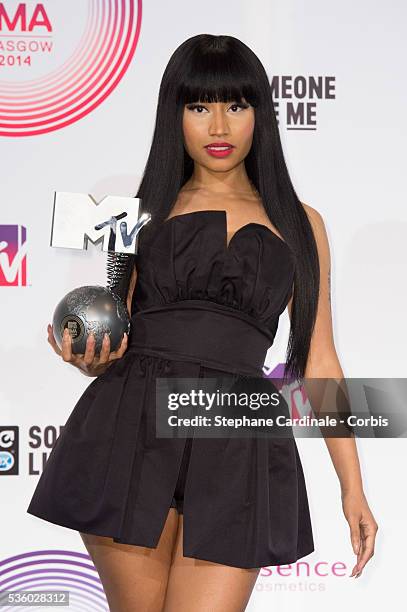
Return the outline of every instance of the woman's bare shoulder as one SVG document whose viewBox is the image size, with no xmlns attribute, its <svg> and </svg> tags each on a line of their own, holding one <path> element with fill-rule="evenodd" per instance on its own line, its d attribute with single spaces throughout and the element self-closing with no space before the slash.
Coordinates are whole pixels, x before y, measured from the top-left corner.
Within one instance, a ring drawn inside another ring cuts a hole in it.
<svg viewBox="0 0 407 612">
<path fill-rule="evenodd" d="M 324 219 L 320 212 L 316 208 L 312 207 L 308 204 L 301 202 L 302 205 L 307 215 L 313 230 L 315 236 L 318 242 L 318 240 L 321 242 L 326 242 L 326 228 Z"/>
<path fill-rule="evenodd" d="M 317 221 L 322 219 L 322 217 L 320 213 L 316 208 L 312 207 L 308 204 L 301 202 L 302 205 L 310 221 L 319 222 Z"/>
</svg>

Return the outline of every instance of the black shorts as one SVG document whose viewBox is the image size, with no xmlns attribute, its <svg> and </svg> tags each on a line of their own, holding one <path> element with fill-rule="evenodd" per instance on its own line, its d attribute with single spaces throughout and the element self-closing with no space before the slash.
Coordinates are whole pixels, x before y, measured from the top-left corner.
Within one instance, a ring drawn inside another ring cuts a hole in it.
<svg viewBox="0 0 407 612">
<path fill-rule="evenodd" d="M 176 508 L 179 514 L 183 514 L 183 506 L 184 492 L 186 480 L 186 477 L 188 469 L 191 449 L 191 438 L 187 438 L 183 455 L 180 468 L 179 474 L 173 498 L 170 506 Z"/>
</svg>

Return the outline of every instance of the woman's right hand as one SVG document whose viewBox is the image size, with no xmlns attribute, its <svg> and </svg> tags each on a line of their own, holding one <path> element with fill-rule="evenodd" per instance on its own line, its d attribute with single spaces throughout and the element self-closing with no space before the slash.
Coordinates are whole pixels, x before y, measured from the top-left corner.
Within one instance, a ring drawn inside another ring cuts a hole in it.
<svg viewBox="0 0 407 612">
<path fill-rule="evenodd" d="M 111 364 L 116 360 L 122 357 L 127 349 L 128 336 L 125 332 L 120 346 L 118 350 L 110 352 L 110 336 L 106 333 L 102 343 L 102 347 L 99 355 L 95 357 L 95 345 L 96 341 L 92 332 L 88 335 L 85 352 L 84 354 L 76 354 L 72 353 L 72 339 L 68 329 L 65 327 L 61 350 L 57 344 L 53 332 L 52 325 L 48 324 L 48 341 L 56 353 L 65 361 L 70 363 L 79 369 L 87 376 L 97 376 L 104 373 Z"/>
</svg>

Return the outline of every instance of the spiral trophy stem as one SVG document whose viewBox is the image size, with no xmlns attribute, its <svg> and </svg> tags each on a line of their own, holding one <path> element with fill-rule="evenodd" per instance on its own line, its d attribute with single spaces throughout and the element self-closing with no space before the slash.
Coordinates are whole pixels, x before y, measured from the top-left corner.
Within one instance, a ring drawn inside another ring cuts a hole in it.
<svg viewBox="0 0 407 612">
<path fill-rule="evenodd" d="M 129 285 L 135 261 L 136 255 L 132 254 L 119 253 L 111 251 L 108 251 L 107 258 L 107 281 L 106 288 L 109 289 L 126 304 Z"/>
<path fill-rule="evenodd" d="M 136 257 L 135 253 L 125 253 L 109 250 L 107 256 L 107 283 L 106 288 L 108 289 L 121 299 L 126 306 L 129 285 Z M 151 217 L 150 213 L 145 212 L 140 215 L 130 238 L 134 235 L 137 235 L 141 228 L 150 221 Z"/>
</svg>

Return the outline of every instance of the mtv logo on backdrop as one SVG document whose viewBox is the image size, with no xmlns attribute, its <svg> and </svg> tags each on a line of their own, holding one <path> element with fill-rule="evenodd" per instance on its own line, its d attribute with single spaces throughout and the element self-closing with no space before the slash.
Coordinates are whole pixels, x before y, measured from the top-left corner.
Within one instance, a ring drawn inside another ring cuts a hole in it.
<svg viewBox="0 0 407 612">
<path fill-rule="evenodd" d="M 50 246 L 86 250 L 90 240 L 94 245 L 102 241 L 102 250 L 120 253 L 133 254 L 137 253 L 139 231 L 150 219 L 150 213 L 141 212 L 141 199 L 132 197 L 107 196 L 98 203 L 88 194 L 63 192 L 54 192 L 54 204 Z"/>
<path fill-rule="evenodd" d="M 19 225 L 0 225 L 0 286 L 27 286 L 27 240 L 26 242 L 27 232 L 26 227 Z"/>
</svg>

